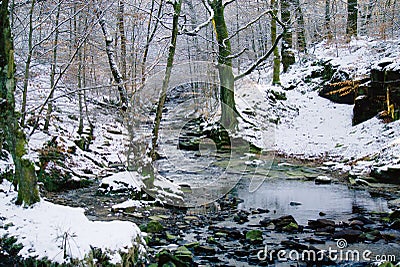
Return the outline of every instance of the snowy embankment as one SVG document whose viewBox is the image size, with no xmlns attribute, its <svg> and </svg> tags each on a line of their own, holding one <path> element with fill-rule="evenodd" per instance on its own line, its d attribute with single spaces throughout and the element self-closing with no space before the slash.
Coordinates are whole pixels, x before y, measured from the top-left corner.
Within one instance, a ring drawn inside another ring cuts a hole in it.
<svg viewBox="0 0 400 267">
<path fill-rule="evenodd" d="M 270 86 L 270 73 L 266 73 L 261 79 L 263 85 L 256 88 L 266 97 L 262 98 L 250 97 L 257 114 L 255 121 L 258 123 L 268 118 L 278 122 L 273 135 L 275 143 L 274 148 L 283 154 L 304 159 L 322 159 L 336 168 L 361 174 L 368 174 L 371 168 L 386 167 L 400 163 L 400 121 L 385 123 L 375 117 L 365 122 L 355 126 L 352 125 L 353 105 L 338 104 L 317 95 L 324 82 L 319 78 L 311 78 L 311 73 L 319 68 L 314 62 L 329 62 L 340 70 L 350 74 L 350 79 L 358 79 L 368 77 L 372 66 L 376 65 L 383 60 L 389 60 L 400 66 L 400 50 L 399 41 L 375 41 L 359 39 L 341 47 L 322 43 L 317 45 L 309 58 L 292 66 L 289 72 L 281 75 L 282 86 Z M 272 96 L 278 94 L 285 94 L 285 100 L 277 100 Z"/>
<path fill-rule="evenodd" d="M 109 256 L 111 263 L 120 263 L 125 255 L 136 255 L 143 258 L 145 251 L 143 236 L 139 229 L 134 223 L 121 221 L 103 222 L 89 221 L 84 214 L 84 209 L 57 205 L 51 203 L 43 200 L 28 209 L 14 204 L 17 194 L 13 189 L 12 183 L 4 181 L 0 186 L 0 205 L 1 209 L 0 228 L 0 236 L 13 236 L 17 238 L 17 243 L 24 245 L 18 255 L 24 258 L 46 259 L 55 262 L 61 263 L 79 260 L 85 264 L 90 264 L 89 260 L 91 256 L 92 248 L 101 249 L 102 252 Z"/>
</svg>

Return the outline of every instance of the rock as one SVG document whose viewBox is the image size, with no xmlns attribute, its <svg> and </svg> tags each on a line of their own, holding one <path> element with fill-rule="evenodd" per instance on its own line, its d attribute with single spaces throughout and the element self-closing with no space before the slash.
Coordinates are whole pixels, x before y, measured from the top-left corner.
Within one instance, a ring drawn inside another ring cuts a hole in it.
<svg viewBox="0 0 400 267">
<path fill-rule="evenodd" d="M 400 198 L 396 199 L 388 201 L 388 204 L 389 208 L 396 209 L 400 208 Z"/>
<path fill-rule="evenodd" d="M 197 241 L 195 242 L 188 243 L 184 245 L 186 248 L 194 248 L 199 246 L 200 244 L 201 243 Z"/>
<path fill-rule="evenodd" d="M 385 105 L 379 100 L 373 97 L 369 97 L 365 95 L 361 95 L 363 96 L 358 96 L 355 100 L 355 104 L 353 108 L 353 117 L 352 121 L 353 125 L 356 125 L 372 118 L 385 108 Z"/>
<path fill-rule="evenodd" d="M 315 230 L 316 229 L 321 229 L 329 226 L 335 228 L 336 225 L 334 221 L 333 220 L 323 219 L 318 219 L 316 220 L 309 220 L 308 223 L 308 227 Z"/>
<path fill-rule="evenodd" d="M 315 182 L 315 184 L 331 184 L 332 180 L 330 177 L 326 176 L 319 176 L 314 180 Z"/>
<path fill-rule="evenodd" d="M 391 221 L 393 221 L 397 219 L 400 219 L 400 210 L 396 210 L 390 214 L 389 217 Z"/>
<path fill-rule="evenodd" d="M 349 229 L 346 229 L 339 231 L 334 234 L 333 234 L 332 238 L 335 239 L 345 239 L 347 242 L 352 243 L 356 242 L 360 240 L 360 236 L 364 233 L 363 232 L 359 230 Z"/>
<path fill-rule="evenodd" d="M 361 221 L 357 220 L 352 220 L 349 225 L 349 226 L 353 228 L 360 227 L 362 228 L 364 225 L 365 224 Z"/>
<path fill-rule="evenodd" d="M 367 233 L 362 234 L 360 237 L 360 238 L 365 240 L 368 241 L 375 242 L 381 239 L 382 237 L 381 233 L 379 233 L 381 232 L 377 230 L 373 230 Z"/>
<path fill-rule="evenodd" d="M 162 224 L 158 221 L 150 221 L 146 226 L 144 231 L 150 233 L 158 233 L 162 231 L 163 231 L 164 228 Z"/>
<path fill-rule="evenodd" d="M 397 230 L 400 230 L 400 219 L 396 219 L 392 224 L 390 224 L 389 228 Z"/>
<path fill-rule="evenodd" d="M 301 243 L 289 240 L 283 240 L 282 242 L 281 240 L 281 245 L 282 245 L 286 248 L 299 251 L 308 250 L 309 246 L 302 244 Z"/>
<path fill-rule="evenodd" d="M 267 227 L 272 224 L 272 220 L 268 218 L 263 218 L 265 219 L 260 220 L 260 223 L 259 221 L 260 226 L 265 227 Z"/>
<path fill-rule="evenodd" d="M 370 183 L 362 179 L 358 178 L 354 180 L 355 184 L 362 186 L 370 186 Z"/>
<path fill-rule="evenodd" d="M 355 81 L 351 80 L 345 80 L 341 79 L 347 77 L 341 77 L 343 78 L 332 79 L 329 84 L 324 85 L 323 89 L 319 92 L 319 96 L 326 98 L 336 103 L 343 104 L 348 104 L 353 105 L 355 101 L 356 97 L 358 93 L 358 89 L 359 85 L 367 81 L 362 80 Z M 336 72 L 337 73 L 340 71 Z"/>
<path fill-rule="evenodd" d="M 215 255 L 216 251 L 216 249 L 215 248 L 210 246 L 206 246 L 202 245 L 203 246 L 198 246 L 194 248 L 194 252 L 195 250 L 196 254 L 205 255 Z"/>
<path fill-rule="evenodd" d="M 196 216 L 185 216 L 183 219 L 186 221 L 191 221 L 198 220 L 200 219 Z"/>
<path fill-rule="evenodd" d="M 233 218 L 233 220 L 239 224 L 242 224 L 249 221 L 248 216 L 250 214 L 244 211 L 239 211 L 241 212 L 236 213 Z"/>
<path fill-rule="evenodd" d="M 371 220 L 363 216 L 355 216 L 357 217 L 350 218 L 349 221 L 360 221 L 364 224 L 366 225 L 369 224 L 373 224 L 375 223 Z"/>
<path fill-rule="evenodd" d="M 247 240 L 251 242 L 255 242 L 262 241 L 263 239 L 262 235 L 262 231 L 258 230 L 251 230 L 246 233 L 246 240 Z"/>
<path fill-rule="evenodd" d="M 297 222 L 295 220 L 292 215 L 287 215 L 289 216 L 283 216 L 279 218 L 275 219 L 271 221 L 275 226 L 275 230 L 278 231 L 293 232 L 299 230 L 299 226 Z"/>
<path fill-rule="evenodd" d="M 292 201 L 288 204 L 291 206 L 299 206 L 303 204 L 301 202 L 293 201 Z"/>
<path fill-rule="evenodd" d="M 312 244 L 323 244 L 327 243 L 323 240 L 310 237 L 308 237 L 304 239 L 304 241 L 309 243 Z"/>
<path fill-rule="evenodd" d="M 156 257 L 158 258 L 158 265 L 156 266 L 170 266 L 183 267 L 187 267 L 191 266 L 189 264 L 174 256 L 169 252 L 165 250 L 164 250 L 159 253 L 158 253 Z"/>
<path fill-rule="evenodd" d="M 185 262 L 192 262 L 193 255 L 191 251 L 189 250 L 184 246 L 179 246 L 181 247 L 178 247 L 174 254 L 174 256 L 181 260 Z"/>
<path fill-rule="evenodd" d="M 282 228 L 282 231 L 289 232 L 293 232 L 299 230 L 299 225 L 296 223 L 294 222 L 292 222 Z"/>
</svg>

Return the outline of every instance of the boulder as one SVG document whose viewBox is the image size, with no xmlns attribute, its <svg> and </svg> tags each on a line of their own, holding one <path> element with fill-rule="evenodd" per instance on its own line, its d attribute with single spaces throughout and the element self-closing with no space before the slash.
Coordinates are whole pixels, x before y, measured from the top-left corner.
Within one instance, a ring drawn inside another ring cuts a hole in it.
<svg viewBox="0 0 400 267">
<path fill-rule="evenodd" d="M 363 232 L 359 230 L 349 229 L 346 229 L 339 231 L 334 234 L 333 234 L 332 238 L 335 239 L 345 239 L 347 242 L 352 243 L 358 242 L 361 238 L 361 236 L 363 233 Z"/>
</svg>

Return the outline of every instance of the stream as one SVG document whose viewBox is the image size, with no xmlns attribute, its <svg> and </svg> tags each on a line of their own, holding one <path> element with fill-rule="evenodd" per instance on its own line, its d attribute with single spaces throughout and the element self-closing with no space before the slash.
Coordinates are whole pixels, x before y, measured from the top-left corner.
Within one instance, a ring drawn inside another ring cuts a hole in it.
<svg viewBox="0 0 400 267">
<path fill-rule="evenodd" d="M 85 208 L 87 217 L 92 220 L 125 220 L 132 221 L 146 230 L 150 221 L 158 221 L 163 228 L 150 231 L 147 240 L 150 263 L 167 263 L 171 266 L 264 266 L 270 264 L 281 266 L 310 266 L 314 264 L 326 266 L 366 266 L 378 256 L 393 257 L 389 260 L 400 260 L 400 232 L 389 227 L 392 222 L 387 195 L 381 194 L 372 196 L 367 187 L 348 185 L 344 178 L 330 171 L 327 167 L 298 162 L 277 156 L 270 149 L 256 154 L 248 143 L 240 138 L 232 138 L 230 153 L 221 152 L 213 140 L 201 135 L 200 123 L 192 123 L 199 117 L 196 112 L 188 116 L 187 108 L 197 104 L 180 96 L 185 90 L 181 88 L 166 103 L 166 109 L 161 126 L 158 150 L 161 156 L 155 163 L 158 174 L 175 183 L 186 186 L 187 192 L 184 198 L 188 206 L 156 205 L 152 202 L 139 208 L 113 210 L 112 206 L 128 199 L 128 195 L 97 195 L 98 184 L 82 189 L 47 195 L 49 200 L 60 204 Z M 335 249 L 341 251 L 356 250 L 361 254 L 366 251 L 372 251 L 369 258 L 345 258 L 341 256 L 333 259 L 325 255 L 322 260 L 281 258 L 277 254 L 269 253 L 267 259 L 260 258 L 267 246 L 269 251 L 294 251 L 300 253 L 311 250 L 316 251 Z M 148 117 L 142 118 L 145 126 L 134 131 L 135 139 L 142 134 L 148 138 L 152 119 Z M 316 182 L 320 176 L 328 177 L 329 181 Z M 338 241 L 345 241 L 347 246 L 339 247 Z M 183 141 L 189 149 L 179 149 Z M 146 151 L 140 145 L 135 151 Z M 166 254 L 158 254 L 167 249 Z"/>
</svg>

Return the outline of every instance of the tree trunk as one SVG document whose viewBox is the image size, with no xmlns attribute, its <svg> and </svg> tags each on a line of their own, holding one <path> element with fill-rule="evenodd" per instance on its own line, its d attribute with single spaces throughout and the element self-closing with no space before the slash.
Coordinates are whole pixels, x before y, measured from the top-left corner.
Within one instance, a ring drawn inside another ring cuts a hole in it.
<svg viewBox="0 0 400 267">
<path fill-rule="evenodd" d="M 112 35 L 109 33 L 103 13 L 97 4 L 95 7 L 95 13 L 98 19 L 105 39 L 106 47 L 106 51 L 111 71 L 114 79 L 117 84 L 117 86 L 120 98 L 120 104 L 124 110 L 128 107 L 127 95 L 122 75 L 119 69 L 116 61 L 116 57 L 114 47 L 114 43 Z"/>
<path fill-rule="evenodd" d="M 273 52 L 274 56 L 273 61 L 273 75 L 272 84 L 275 85 L 279 85 L 280 83 L 280 56 L 278 47 L 279 46 L 275 47 Z M 276 41 L 277 35 L 277 29 L 276 20 L 273 18 L 271 20 L 271 44 L 272 44 Z M 277 9 L 278 3 L 276 0 L 271 0 L 271 6 L 272 12 L 274 17 L 277 17 L 278 11 Z"/>
<path fill-rule="evenodd" d="M 346 33 L 349 37 L 356 36 L 357 36 L 357 21 L 358 13 L 357 0 L 348 0 L 347 5 L 347 12 L 348 16 L 347 21 Z"/>
<path fill-rule="evenodd" d="M 225 22 L 223 0 L 211 0 L 209 3 L 214 12 L 213 24 L 219 50 L 218 57 L 218 64 L 220 85 L 221 117 L 220 121 L 221 125 L 227 129 L 234 129 L 238 124 L 237 118 L 238 114 L 236 109 L 234 93 L 234 77 L 232 69 L 231 48 L 227 26 Z"/>
<path fill-rule="evenodd" d="M 298 50 L 302 52 L 306 51 L 306 45 L 305 26 L 303 14 L 301 9 L 299 0 L 294 0 L 294 4 L 296 12 L 297 28 L 297 40 Z"/>
<path fill-rule="evenodd" d="M 29 22 L 28 43 L 28 54 L 27 59 L 25 65 L 23 88 L 21 114 L 21 126 L 24 127 L 25 123 L 26 114 L 27 96 L 30 72 L 30 66 L 32 57 L 33 49 L 33 43 L 32 45 L 33 39 L 33 16 L 34 8 L 36 1 L 32 0 L 31 6 L 29 14 Z"/>
<path fill-rule="evenodd" d="M 124 9 L 124 0 L 120 0 L 119 3 L 119 18 L 118 24 L 119 32 L 121 40 L 121 72 L 123 80 L 125 81 L 127 77 L 127 72 L 126 53 L 127 55 L 126 40 L 125 30 L 124 19 L 125 12 Z"/>
<path fill-rule="evenodd" d="M 331 15 L 330 6 L 331 5 L 330 0 L 325 0 L 325 27 L 327 34 L 327 39 L 330 40 L 333 38 L 332 33 L 330 25 L 330 19 Z"/>
<path fill-rule="evenodd" d="M 26 144 L 25 134 L 19 128 L 15 112 L 15 100 L 14 96 L 15 88 L 15 69 L 13 43 L 10 25 L 8 7 L 9 0 L 3 0 L 0 5 L 0 128 L 4 133 L 5 148 L 11 153 L 15 166 L 14 181 L 14 185 L 18 186 L 18 193 L 17 204 L 23 204 L 30 205 L 40 200 L 37 185 L 37 179 L 33 164 L 27 159 L 22 157 L 26 154 L 25 148 Z"/>
<path fill-rule="evenodd" d="M 290 66 L 295 63 L 295 56 L 292 50 L 291 51 L 292 45 L 292 34 L 291 30 L 289 30 L 284 33 L 282 40 L 281 52 L 282 58 L 283 72 L 287 72 Z M 290 5 L 289 0 L 281 0 L 281 21 L 287 25 L 290 25 L 291 18 L 290 17 Z"/>
<path fill-rule="evenodd" d="M 156 149 L 159 132 L 160 125 L 162 117 L 162 111 L 165 103 L 167 90 L 169 85 L 169 82 L 173 65 L 176 48 L 177 39 L 179 28 L 179 18 L 181 10 L 182 0 L 176 0 L 172 3 L 174 11 L 172 31 L 167 62 L 167 66 L 165 72 L 159 100 L 153 129 L 152 148 L 150 154 L 153 161 L 157 158 L 156 153 Z"/>
<path fill-rule="evenodd" d="M 59 27 L 59 19 L 61 7 L 61 1 L 59 1 L 56 15 L 55 26 L 55 35 L 54 39 L 53 56 L 53 61 L 51 66 L 50 81 L 50 88 L 54 87 L 56 71 L 57 69 L 57 53 L 58 47 Z M 48 131 L 51 115 L 53 109 L 53 105 L 52 98 L 53 100 L 54 91 L 52 90 L 51 94 L 50 92 L 50 97 L 48 105 L 44 127 L 44 131 Z"/>
</svg>

